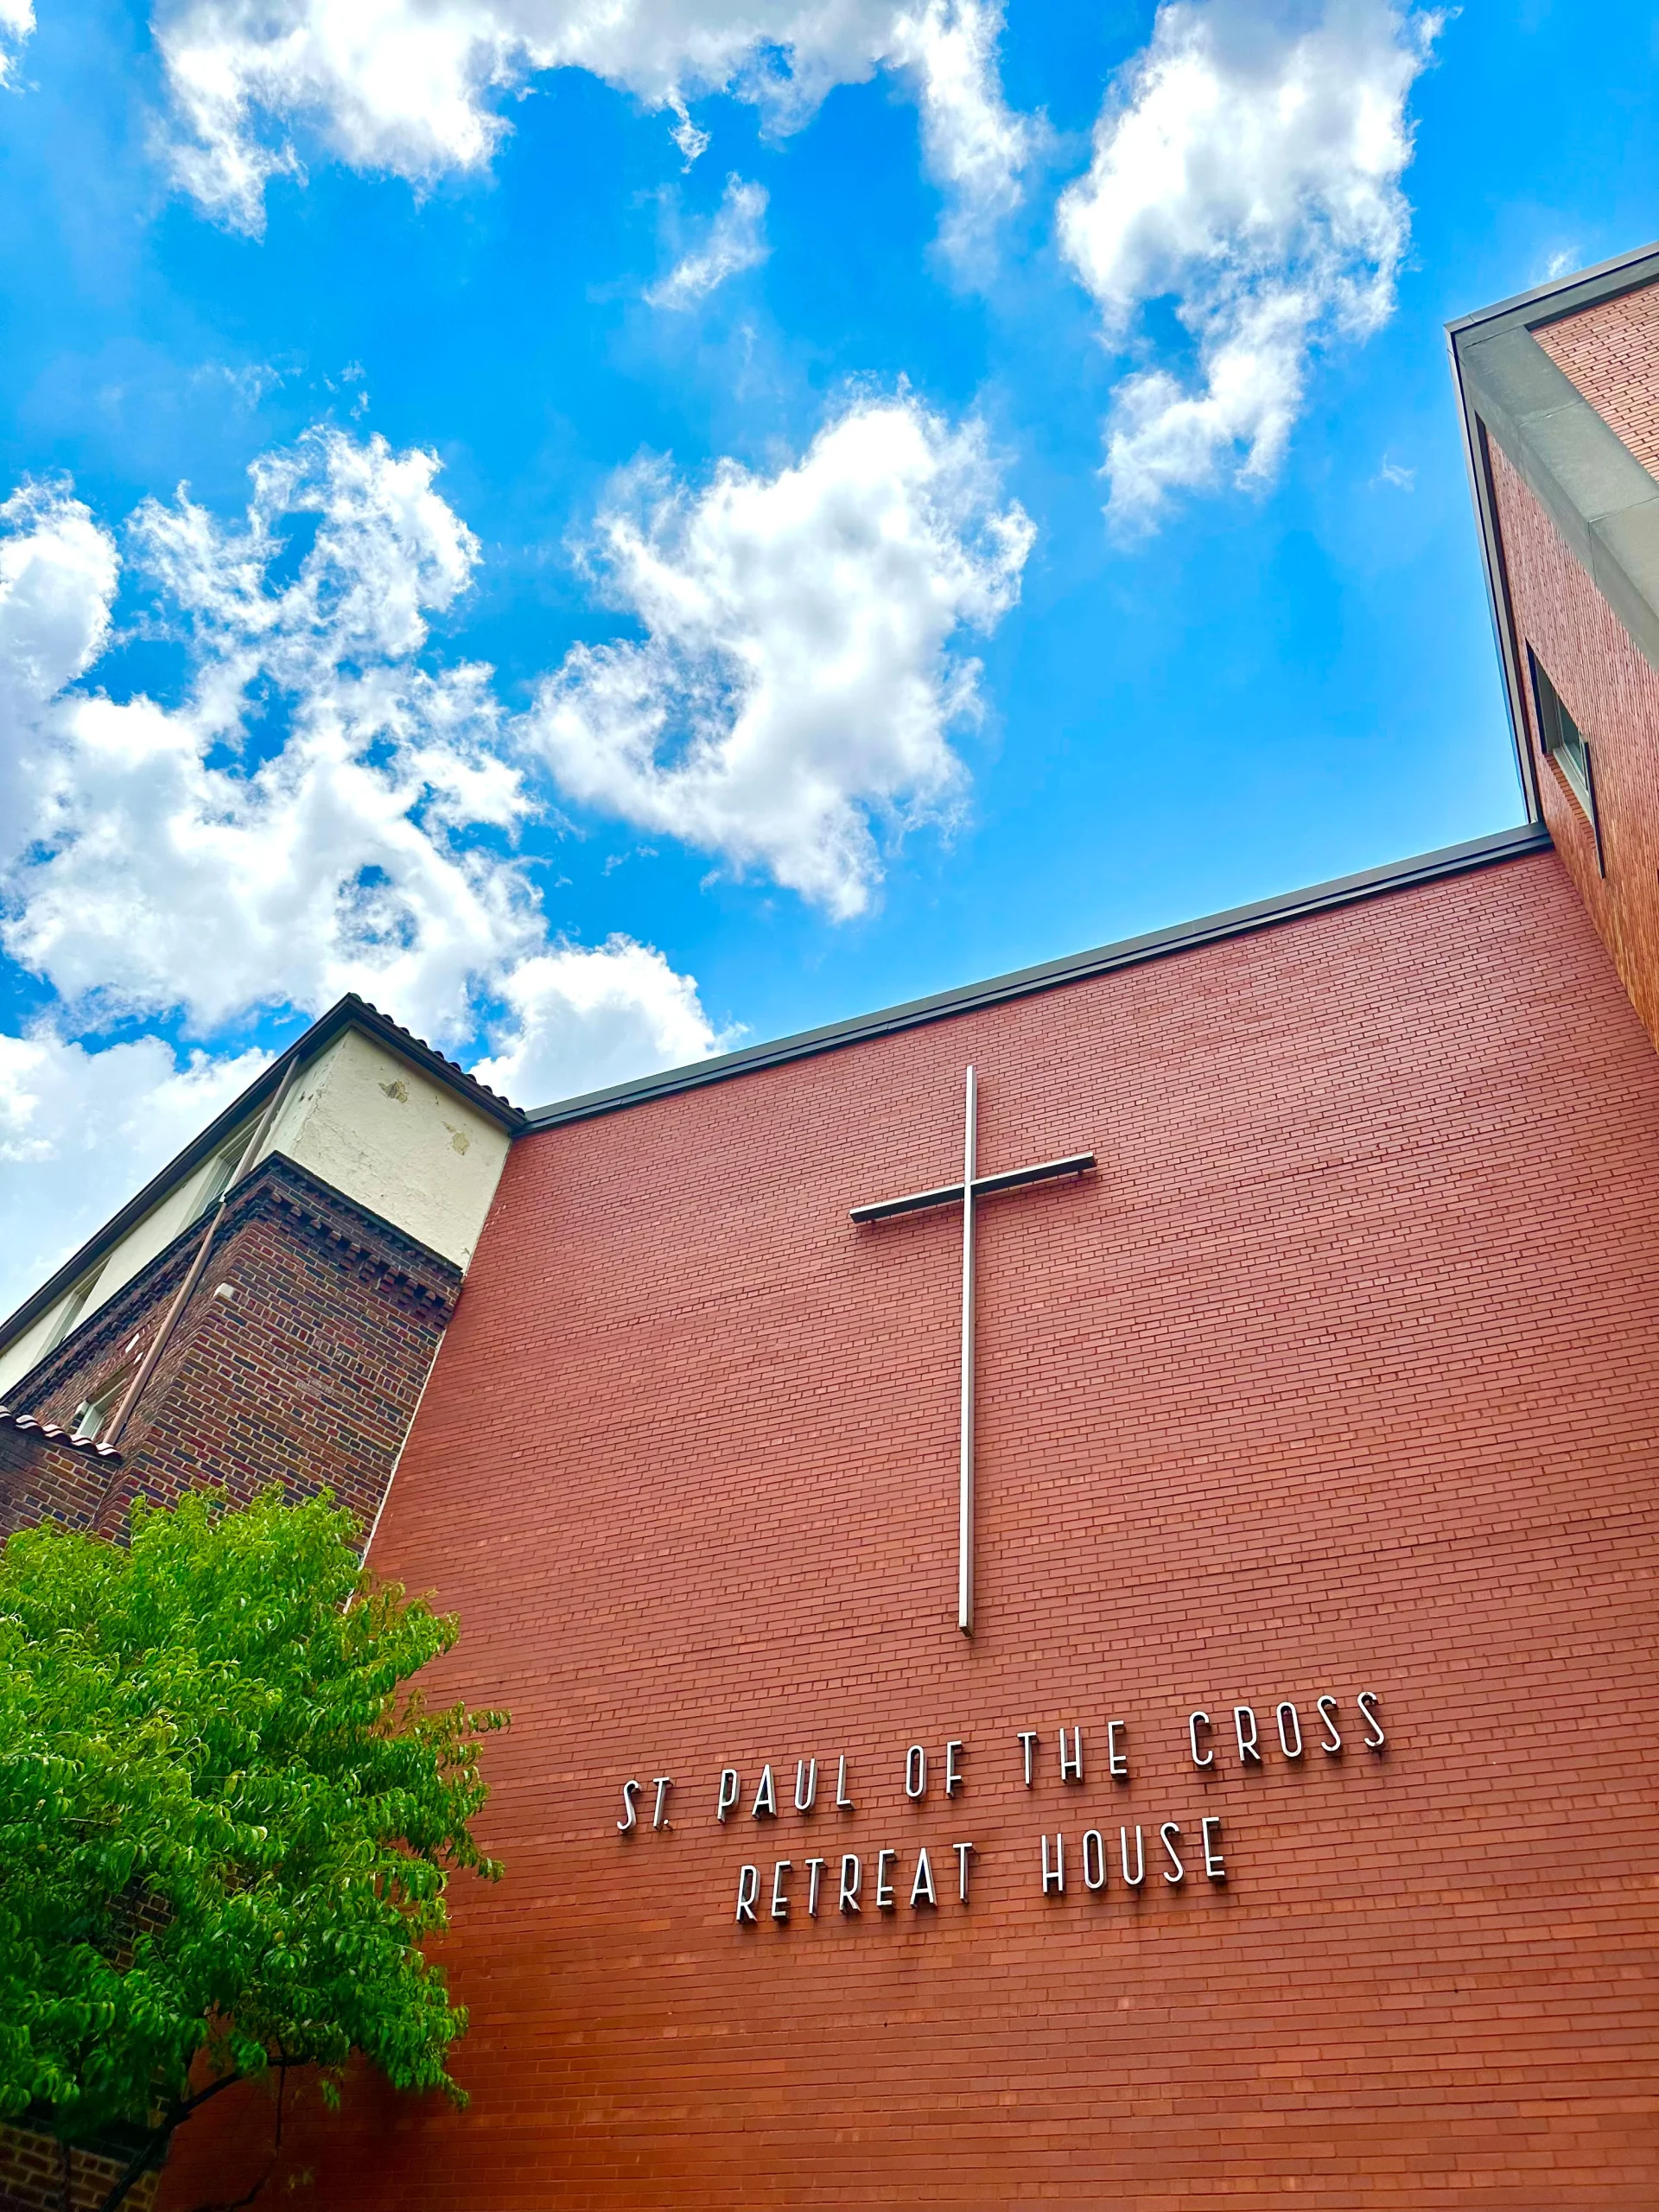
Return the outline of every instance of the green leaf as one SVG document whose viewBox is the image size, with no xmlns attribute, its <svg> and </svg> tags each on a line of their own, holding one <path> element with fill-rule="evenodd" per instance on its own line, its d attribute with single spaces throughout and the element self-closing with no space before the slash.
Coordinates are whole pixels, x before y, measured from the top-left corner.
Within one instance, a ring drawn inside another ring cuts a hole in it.
<svg viewBox="0 0 1659 2212">
<path fill-rule="evenodd" d="M 290 1507 L 274 1489 L 238 1510 L 195 1493 L 166 1513 L 136 1505 L 125 1548 L 46 1526 L 13 1537 L 0 1561 L 0 2115 L 48 2105 L 65 2133 L 165 2122 L 217 2078 L 259 2073 L 281 2058 L 327 2069 L 325 2093 L 355 2052 L 400 2088 L 465 2098 L 447 2063 L 467 2020 L 420 1945 L 445 1929 L 449 1871 L 500 1877 L 471 1831 L 486 1796 L 479 1742 L 507 1721 L 499 1712 L 429 1711 L 411 1680 L 455 1643 L 458 1624 L 359 1567 L 353 1522 L 327 1496 Z"/>
</svg>

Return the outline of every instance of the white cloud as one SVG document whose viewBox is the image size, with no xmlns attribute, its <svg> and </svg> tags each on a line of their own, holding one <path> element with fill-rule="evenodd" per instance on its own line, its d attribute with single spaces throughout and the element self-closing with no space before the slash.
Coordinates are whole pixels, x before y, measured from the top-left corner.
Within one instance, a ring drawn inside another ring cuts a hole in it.
<svg viewBox="0 0 1659 2212">
<path fill-rule="evenodd" d="M 35 29 L 35 17 L 31 0 L 0 0 L 0 88 L 9 82 L 22 48 Z"/>
<path fill-rule="evenodd" d="M 683 157 L 683 168 L 688 173 L 712 143 L 711 134 L 696 124 L 690 116 L 683 99 L 673 93 L 664 105 L 677 119 L 669 135 L 678 147 Z"/>
<path fill-rule="evenodd" d="M 492 1004 L 521 1005 L 539 1046 L 537 1079 L 570 1091 L 633 1056 L 630 1074 L 697 1046 L 695 985 L 645 949 L 616 938 L 601 952 L 553 951 L 540 905 L 507 846 L 534 810 L 485 667 L 428 665 L 428 621 L 466 590 L 479 554 L 475 540 L 435 487 L 436 458 L 327 430 L 255 464 L 246 517 L 232 529 L 187 498 L 142 505 L 129 527 L 132 567 L 155 590 L 150 622 L 168 625 L 187 648 L 188 679 L 181 702 L 112 698 L 82 682 L 107 639 L 118 569 L 114 540 L 64 486 L 28 487 L 0 512 L 0 690 L 16 771 L 0 836 L 5 949 L 60 994 L 60 1032 L 111 1012 L 139 1016 L 181 1009 L 198 1036 L 264 1007 L 314 1011 L 355 988 L 423 1033 L 461 1047 Z M 621 1033 L 631 977 L 643 992 L 633 1031 Z M 562 1024 L 556 999 L 562 976 L 573 980 Z M 517 1033 L 510 1023 L 496 1049 L 511 1058 Z"/>
<path fill-rule="evenodd" d="M 839 918 L 863 911 L 882 872 L 872 820 L 895 827 L 951 815 L 965 779 L 950 732 L 977 712 L 977 664 L 950 649 L 962 628 L 989 629 L 1014 601 L 1033 529 L 1018 504 L 1001 505 L 997 477 L 978 426 L 954 429 L 906 396 L 857 403 L 825 427 L 801 461 L 767 478 L 726 461 L 696 494 L 658 465 L 631 471 L 598 518 L 589 556 L 595 572 L 646 632 L 643 641 L 575 648 L 540 694 L 527 733 L 572 797 L 714 852 L 738 868 L 757 865 Z"/>
<path fill-rule="evenodd" d="M 561 948 L 521 963 L 504 986 L 503 996 L 511 1012 L 501 1050 L 475 1068 L 482 1081 L 527 1106 L 621 1081 L 648 1069 L 683 1065 L 704 1058 L 729 1040 L 716 1037 L 699 1002 L 693 981 L 674 971 L 659 951 L 617 936 L 599 949 Z"/>
<path fill-rule="evenodd" d="M 722 90 L 760 106 L 778 130 L 798 125 L 835 85 L 861 82 L 884 67 L 909 75 L 918 86 L 928 164 L 952 195 L 958 227 L 1012 203 L 1030 146 L 1030 125 L 1004 105 L 995 67 L 1001 0 L 177 0 L 157 29 L 170 91 L 184 133 L 173 155 L 179 181 L 206 207 L 243 229 L 260 227 L 264 186 L 272 175 L 302 174 L 288 129 L 303 119 L 328 153 L 351 165 L 423 181 L 485 166 L 506 128 L 498 104 L 537 72 L 579 67 L 679 119 L 673 135 L 690 162 L 709 143 L 687 113 L 688 99 Z"/>
<path fill-rule="evenodd" d="M 1031 119 L 1011 111 L 1001 97 L 996 50 L 1004 20 L 1001 0 L 992 5 L 972 0 L 928 0 L 921 9 L 903 11 L 895 18 L 892 59 L 912 67 L 919 79 L 923 141 L 930 171 L 945 188 L 951 205 L 945 228 L 946 242 L 959 251 L 970 247 L 976 232 L 1020 203 L 1020 175 L 1034 151 L 1039 130 Z"/>
<path fill-rule="evenodd" d="M 1120 75 L 1097 122 L 1091 168 L 1061 197 L 1060 245 L 1100 308 L 1104 338 L 1117 348 L 1131 341 L 1141 308 L 1167 297 L 1194 340 L 1197 376 L 1187 381 L 1160 365 L 1133 373 L 1116 389 L 1106 442 L 1112 513 L 1130 525 L 1153 521 L 1173 490 L 1211 485 L 1229 465 L 1241 486 L 1262 486 L 1275 474 L 1301 406 L 1311 350 L 1334 336 L 1364 339 L 1389 318 L 1410 218 L 1399 181 L 1412 156 L 1406 101 L 1442 20 L 1376 0 L 1320 0 L 1263 8 L 1255 0 L 1165 0 L 1148 47 Z"/>
<path fill-rule="evenodd" d="M 107 643 L 118 564 L 113 542 L 63 485 L 27 483 L 0 507 L 0 728 L 9 734 L 0 745 L 0 859 L 9 823 L 18 835 L 27 817 L 31 783 L 23 739 L 51 700 L 93 662 Z"/>
<path fill-rule="evenodd" d="M 73 499 L 72 485 L 60 479 L 48 481 L 26 480 L 0 508 L 0 620 L 7 645 L 0 676 L 9 685 L 8 702 L 14 715 L 25 713 L 28 702 L 43 702 L 86 669 L 102 650 L 109 633 L 109 609 L 118 565 L 113 543 L 86 505 Z"/>
<path fill-rule="evenodd" d="M 44 1026 L 22 1035 L 0 1034 L 0 1215 L 7 1224 L 0 1246 L 0 1315 L 9 1312 L 250 1082 L 267 1062 L 261 1052 L 244 1052 L 217 1059 L 198 1051 L 180 1060 L 168 1046 L 155 1037 L 92 1051 Z"/>
<path fill-rule="evenodd" d="M 645 296 L 650 304 L 672 311 L 690 308 L 733 276 L 760 264 L 769 253 L 762 229 L 769 196 L 760 184 L 745 181 L 734 174 L 728 177 L 720 206 L 708 227 L 701 245 L 682 257 L 666 276 Z"/>
<path fill-rule="evenodd" d="M 246 512 L 229 521 L 187 496 L 140 506 L 120 539 L 61 483 L 26 486 L 0 510 L 0 695 L 10 779 L 0 823 L 0 929 L 6 950 L 57 994 L 36 1031 L 0 1038 L 0 1184 L 15 1288 L 34 1281 L 254 1072 L 257 1054 L 176 1052 L 155 1039 L 98 1049 L 89 1037 L 105 1018 L 181 1014 L 188 1035 L 208 1040 L 270 1007 L 313 1014 L 350 987 L 454 1051 L 486 1032 L 485 1079 L 532 1104 L 720 1049 L 693 980 L 626 936 L 588 948 L 557 938 L 512 847 L 538 807 L 530 780 L 549 761 L 578 795 L 789 882 L 839 914 L 858 911 L 880 874 L 874 829 L 950 813 L 965 781 L 950 731 L 976 710 L 976 664 L 959 652 L 959 632 L 992 625 L 1014 601 L 1033 533 L 1020 509 L 1003 500 L 979 429 L 951 427 L 906 396 L 850 404 L 795 465 L 758 475 L 727 462 L 695 493 L 662 469 L 634 472 L 598 518 L 591 562 L 645 628 L 645 641 L 575 651 L 518 721 L 503 713 L 489 670 L 435 654 L 429 629 L 467 592 L 480 549 L 437 487 L 435 457 L 322 429 L 255 464 Z M 174 640 L 181 658 L 177 696 L 115 696 L 96 687 L 119 592 L 143 634 Z"/>
<path fill-rule="evenodd" d="M 29 765 L 34 804 L 17 825 L 35 849 L 11 858 L 6 950 L 72 1001 L 92 999 L 129 1014 L 181 1007 L 203 1032 L 259 1005 L 321 1006 L 348 987 L 378 994 L 423 1031 L 462 1033 L 474 982 L 542 944 L 542 919 L 518 871 L 469 833 L 513 830 L 531 809 L 518 774 L 494 747 L 499 717 L 486 670 L 464 665 L 432 673 L 419 661 L 429 614 L 449 606 L 469 582 L 478 549 L 434 486 L 435 458 L 327 431 L 257 464 L 245 523 L 230 531 L 182 494 L 172 506 L 146 501 L 130 525 L 133 561 L 159 588 L 162 610 L 184 622 L 194 665 L 188 696 L 177 709 L 76 690 L 54 705 Z M 315 518 L 315 537 L 289 582 L 272 582 L 285 525 Z"/>
</svg>

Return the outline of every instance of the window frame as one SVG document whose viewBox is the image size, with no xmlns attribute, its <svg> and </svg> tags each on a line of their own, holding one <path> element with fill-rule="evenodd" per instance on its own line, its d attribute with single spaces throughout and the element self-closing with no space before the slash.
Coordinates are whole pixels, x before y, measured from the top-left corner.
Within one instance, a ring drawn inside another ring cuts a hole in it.
<svg viewBox="0 0 1659 2212">
<path fill-rule="evenodd" d="M 190 1224 L 202 1220 L 224 1196 L 234 1179 L 248 1146 L 251 1134 L 245 1129 L 211 1158 L 190 1214 Z"/>
<path fill-rule="evenodd" d="M 75 1425 L 72 1433 L 74 1439 L 94 1441 L 118 1406 L 130 1376 L 124 1371 L 105 1383 L 77 1408 Z"/>
<path fill-rule="evenodd" d="M 1593 753 L 1591 742 L 1563 701 L 1559 690 L 1529 640 L 1526 650 L 1535 714 L 1545 757 L 1553 763 L 1586 817 L 1592 831 L 1599 876 L 1605 878 L 1606 869 L 1596 789 Z"/>
<path fill-rule="evenodd" d="M 104 1271 L 105 1266 L 101 1263 L 80 1279 L 67 1294 L 54 1321 L 48 1339 L 41 1356 L 44 1357 L 56 1351 L 79 1325 L 86 1314 Z"/>
</svg>

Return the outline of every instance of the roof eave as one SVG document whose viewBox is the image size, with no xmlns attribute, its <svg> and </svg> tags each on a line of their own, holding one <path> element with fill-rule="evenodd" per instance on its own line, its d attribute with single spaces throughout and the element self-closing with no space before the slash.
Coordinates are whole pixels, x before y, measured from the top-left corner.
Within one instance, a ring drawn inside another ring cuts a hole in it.
<svg viewBox="0 0 1659 2212">
<path fill-rule="evenodd" d="M 1494 325 L 1511 324 L 1528 332 L 1659 280 L 1659 245 L 1649 245 L 1542 283 L 1445 325 L 1493 633 L 1500 665 L 1517 774 L 1529 820 L 1541 820 L 1541 804 L 1524 699 L 1521 647 L 1498 533 L 1490 461 L 1479 415 L 1471 400 L 1465 369 L 1465 349 L 1472 341 L 1491 337 Z"/>
<path fill-rule="evenodd" d="M 30 1325 L 149 1213 L 168 1192 L 209 1158 L 237 1126 L 264 1104 L 282 1082 L 290 1064 L 311 1062 L 348 1028 L 360 1031 L 439 1081 L 515 1136 L 529 1125 L 526 1115 L 354 993 L 347 993 L 271 1061 L 255 1080 L 0 1324 L 0 1346 L 9 1343 Z"/>
<path fill-rule="evenodd" d="M 1017 971 L 562 1101 L 531 1112 L 525 1118 L 531 1133 L 596 1117 L 800 1059 L 1236 938 L 1376 897 L 1552 849 L 1542 823 L 1533 821 L 1518 827 Z"/>
</svg>

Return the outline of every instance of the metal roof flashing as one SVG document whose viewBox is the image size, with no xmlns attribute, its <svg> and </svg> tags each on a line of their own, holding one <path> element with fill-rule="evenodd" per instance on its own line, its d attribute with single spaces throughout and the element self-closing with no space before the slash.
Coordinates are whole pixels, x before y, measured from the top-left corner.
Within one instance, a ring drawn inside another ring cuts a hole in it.
<svg viewBox="0 0 1659 2212">
<path fill-rule="evenodd" d="M 1659 279 L 1659 242 L 1654 242 L 1576 271 L 1565 273 L 1502 301 L 1448 321 L 1444 327 L 1453 340 L 1480 326 L 1512 317 L 1522 320 L 1531 329 Z"/>
<path fill-rule="evenodd" d="M 529 1131 L 538 1132 L 592 1118 L 931 1022 L 1039 993 L 1432 881 L 1551 849 L 1553 842 L 1541 823 L 1534 821 L 1486 836 L 950 990 L 558 1102 L 527 1115 Z"/>
</svg>

